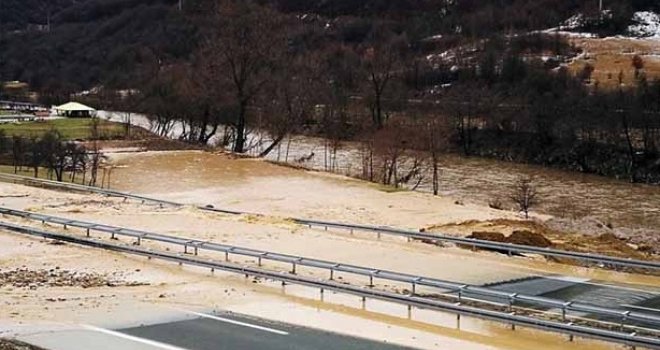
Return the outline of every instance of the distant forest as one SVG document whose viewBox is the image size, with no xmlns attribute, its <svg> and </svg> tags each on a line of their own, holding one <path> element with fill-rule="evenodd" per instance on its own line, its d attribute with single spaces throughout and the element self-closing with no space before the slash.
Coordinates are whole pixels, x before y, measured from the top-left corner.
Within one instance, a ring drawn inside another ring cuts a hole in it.
<svg viewBox="0 0 660 350">
<path fill-rule="evenodd" d="M 657 0 L 604 1 L 610 15 L 598 16 L 598 0 L 482 0 L 448 1 L 414 0 L 121 0 L 33 1 L 30 10 L 24 7 L 27 2 L 3 0 L 0 46 L 0 80 L 28 81 L 44 103 L 58 103 L 83 90 L 91 90 L 90 102 L 101 108 L 143 112 L 151 118 L 157 131 L 165 135 L 177 123 L 184 127 L 183 141 L 204 144 L 218 135 L 222 145 L 242 154 L 254 146 L 255 135 L 268 134 L 259 140 L 263 156 L 292 134 L 312 134 L 327 138 L 335 146 L 346 139 L 361 143 L 364 153 L 363 176 L 370 180 L 396 185 L 411 180 L 422 163 L 438 168 L 438 153 L 451 152 L 538 164 L 650 183 L 660 182 L 660 84 L 645 77 L 643 59 L 631 56 L 630 68 L 619 75 L 635 76 L 635 84 L 610 91 L 602 89 L 592 80 L 589 65 L 575 74 L 564 65 L 581 51 L 560 36 L 535 31 L 557 26 L 577 13 L 603 18 L 591 30 L 603 35 L 620 34 L 630 23 L 634 10 L 660 10 Z M 410 149 L 427 151 L 429 159 L 403 158 Z"/>
</svg>

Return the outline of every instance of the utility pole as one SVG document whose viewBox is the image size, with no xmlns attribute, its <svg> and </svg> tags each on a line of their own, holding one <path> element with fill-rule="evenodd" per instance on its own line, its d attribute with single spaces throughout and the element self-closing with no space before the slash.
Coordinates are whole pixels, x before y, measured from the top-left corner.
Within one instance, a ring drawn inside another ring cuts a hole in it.
<svg viewBox="0 0 660 350">
<path fill-rule="evenodd" d="M 603 9 L 603 0 L 599 0 L 599 12 L 602 13 Z"/>
<path fill-rule="evenodd" d="M 179 0 L 178 3 L 178 10 L 181 11 L 182 11 L 183 7 L 183 0 Z"/>
</svg>

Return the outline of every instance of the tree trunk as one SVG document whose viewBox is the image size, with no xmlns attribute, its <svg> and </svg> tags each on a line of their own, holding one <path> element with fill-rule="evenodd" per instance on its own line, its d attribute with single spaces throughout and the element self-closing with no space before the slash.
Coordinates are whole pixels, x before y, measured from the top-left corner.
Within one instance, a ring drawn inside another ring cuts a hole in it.
<svg viewBox="0 0 660 350">
<path fill-rule="evenodd" d="M 262 158 L 267 156 L 276 146 L 280 145 L 281 142 L 286 135 L 286 133 L 282 133 L 284 134 L 279 135 L 267 148 L 258 155 L 258 157 Z M 279 156 L 278 154 L 278 158 L 279 160 Z"/>
<path fill-rule="evenodd" d="M 236 137 L 233 152 L 238 153 L 245 153 L 245 138 L 246 116 L 246 106 L 244 102 L 240 103 L 238 119 L 236 125 Z"/>
</svg>

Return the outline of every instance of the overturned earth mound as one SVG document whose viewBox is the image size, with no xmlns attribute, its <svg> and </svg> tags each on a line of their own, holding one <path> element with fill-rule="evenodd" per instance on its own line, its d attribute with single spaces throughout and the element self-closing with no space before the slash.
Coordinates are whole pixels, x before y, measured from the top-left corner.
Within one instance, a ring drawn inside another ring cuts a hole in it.
<svg viewBox="0 0 660 350">
<path fill-rule="evenodd" d="M 518 230 L 507 236 L 500 232 L 478 231 L 473 232 L 467 238 L 491 241 L 494 242 L 499 242 L 531 246 L 542 247 L 549 247 L 554 244 L 542 234 L 526 230 Z"/>
<path fill-rule="evenodd" d="M 549 247 L 553 245 L 551 241 L 542 234 L 525 230 L 515 231 L 509 236 L 506 238 L 505 242 L 515 244 L 532 246 L 541 247 Z"/>
</svg>

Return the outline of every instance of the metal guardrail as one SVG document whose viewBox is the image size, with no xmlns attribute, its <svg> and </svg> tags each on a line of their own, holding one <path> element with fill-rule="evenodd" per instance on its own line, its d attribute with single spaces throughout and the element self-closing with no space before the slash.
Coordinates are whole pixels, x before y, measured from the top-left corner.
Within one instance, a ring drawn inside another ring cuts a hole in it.
<svg viewBox="0 0 660 350">
<path fill-rule="evenodd" d="M 467 246 L 476 247 L 503 252 L 525 254 L 536 254 L 548 257 L 566 258 L 597 263 L 605 265 L 656 270 L 660 270 L 660 261 L 648 261 L 625 258 L 621 258 L 598 254 L 584 253 L 522 245 L 450 236 L 451 235 L 432 234 L 381 226 L 360 225 L 296 218 L 291 218 L 295 223 L 312 227 L 334 228 L 355 231 L 373 232 L 379 235 L 384 234 L 405 237 L 409 239 L 417 239 L 446 242 Z M 57 187 L 76 191 L 89 192 L 128 199 L 132 199 L 164 205 L 178 207 L 184 206 L 185 204 L 133 194 L 81 185 L 8 174 L 0 174 L 0 180 L 11 181 L 18 181 L 28 184 Z M 261 215 L 256 213 L 219 209 L 203 206 L 195 206 L 201 210 L 236 215 L 248 214 Z"/>
<path fill-rule="evenodd" d="M 607 265 L 620 266 L 656 270 L 660 270 L 660 261 L 647 261 L 628 258 L 621 258 L 598 254 L 574 252 L 570 251 L 506 243 L 502 243 L 476 239 L 466 238 L 396 229 L 388 227 L 363 225 L 348 224 L 302 219 L 292 219 L 297 223 L 311 227 L 329 227 L 353 231 L 365 231 L 398 236 L 402 236 L 415 239 L 447 242 L 460 245 L 483 248 L 487 249 L 511 253 L 521 253 L 536 254 L 548 257 L 557 257 L 594 262 Z"/>
<path fill-rule="evenodd" d="M 211 261 L 183 255 L 145 249 L 138 247 L 125 246 L 65 235 L 8 223 L 0 222 L 0 228 L 23 234 L 47 238 L 124 253 L 149 257 L 205 268 L 252 276 L 283 282 L 321 289 L 321 294 L 325 290 L 354 295 L 362 297 L 363 302 L 367 298 L 406 305 L 410 307 L 414 307 L 456 314 L 459 321 L 461 316 L 466 316 L 510 324 L 514 330 L 516 326 L 520 326 L 569 335 L 571 341 L 574 336 L 601 340 L 636 347 L 644 347 L 654 349 L 660 349 L 660 338 L 655 337 L 641 336 L 636 333 L 626 333 L 574 324 L 545 320 L 509 313 L 482 309 L 464 305 L 399 294 L 385 291 L 305 277 L 284 272 L 276 272 L 254 267 L 243 266 L 226 262 Z"/>
<path fill-rule="evenodd" d="M 330 280 L 334 279 L 335 271 L 369 277 L 369 286 L 373 286 L 374 278 L 411 284 L 411 294 L 415 295 L 417 286 L 433 287 L 451 293 L 457 293 L 457 301 L 470 300 L 489 303 L 482 298 L 493 298 L 512 309 L 515 303 L 523 303 L 543 308 L 560 309 L 562 316 L 562 320 L 566 321 L 569 312 L 579 312 L 607 318 L 614 318 L 620 321 L 620 327 L 635 327 L 634 322 L 646 325 L 660 326 L 660 317 L 643 312 L 612 308 L 577 302 L 567 302 L 563 300 L 501 291 L 489 288 L 415 275 L 318 259 L 259 250 L 250 248 L 221 244 L 182 237 L 171 236 L 157 233 L 60 217 L 0 207 L 0 214 L 48 223 L 85 229 L 88 238 L 91 230 L 110 234 L 112 238 L 123 236 L 134 238 L 137 245 L 146 240 L 177 245 L 183 248 L 183 253 L 188 253 L 191 247 L 193 255 L 198 255 L 199 250 L 206 250 L 225 254 L 225 261 L 229 261 L 230 254 L 256 258 L 259 266 L 266 260 L 290 264 L 292 265 L 291 273 L 296 274 L 296 265 L 328 270 L 330 274 Z M 601 321 L 594 318 L 588 318 L 597 321 Z"/>
</svg>

